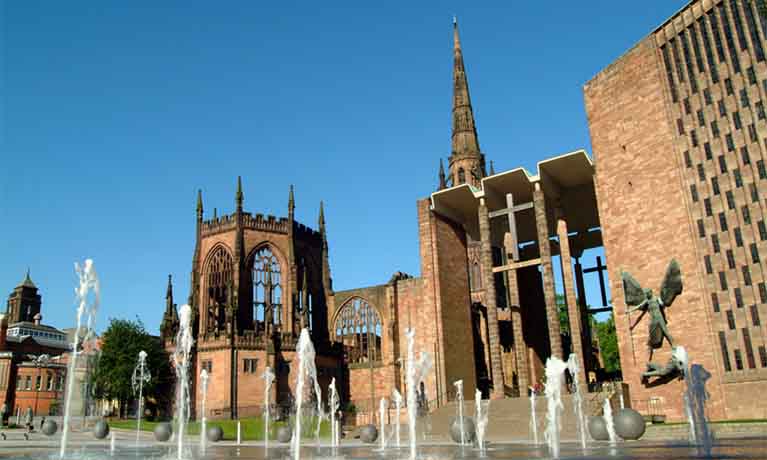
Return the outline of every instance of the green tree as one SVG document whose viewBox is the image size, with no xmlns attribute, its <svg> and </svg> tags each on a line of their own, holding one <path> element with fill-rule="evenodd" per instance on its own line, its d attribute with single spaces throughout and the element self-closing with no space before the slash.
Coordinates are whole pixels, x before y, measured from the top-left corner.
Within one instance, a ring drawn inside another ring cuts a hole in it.
<svg viewBox="0 0 767 460">
<path fill-rule="evenodd" d="M 152 399 L 161 407 L 166 407 L 172 397 L 173 376 L 171 370 L 169 357 L 158 337 L 148 335 L 141 320 L 132 321 L 121 319 L 111 319 L 109 326 L 102 336 L 101 354 L 92 377 L 95 397 L 120 401 L 120 415 L 124 417 L 128 402 L 136 398 L 132 386 L 132 373 L 137 364 L 139 352 L 143 350 L 147 353 L 146 363 L 151 375 L 150 381 L 144 384 L 143 393 L 148 401 Z"/>
<path fill-rule="evenodd" d="M 561 333 L 565 334 L 569 334 L 569 321 L 568 310 L 566 300 L 564 294 L 556 294 L 555 299 L 557 307 L 558 315 L 560 326 Z"/>
<path fill-rule="evenodd" d="M 605 369 L 608 372 L 620 371 L 620 360 L 617 341 L 617 337 L 613 313 L 611 312 L 607 320 L 603 322 L 594 322 L 595 329 L 599 342 L 600 352 Z"/>
</svg>

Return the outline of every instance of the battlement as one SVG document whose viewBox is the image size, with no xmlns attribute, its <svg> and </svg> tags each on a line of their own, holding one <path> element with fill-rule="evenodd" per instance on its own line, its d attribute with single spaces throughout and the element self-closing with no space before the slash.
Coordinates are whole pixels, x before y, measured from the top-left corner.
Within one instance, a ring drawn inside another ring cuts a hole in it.
<svg viewBox="0 0 767 460">
<path fill-rule="evenodd" d="M 243 227 L 247 229 L 258 230 L 270 232 L 287 234 L 289 227 L 289 219 L 282 217 L 278 218 L 273 215 L 269 215 L 265 216 L 260 213 L 254 216 L 248 212 L 243 215 Z"/>
<path fill-rule="evenodd" d="M 290 222 L 288 218 L 271 215 L 243 213 L 243 228 L 247 229 L 286 234 L 288 233 Z M 236 214 L 228 214 L 205 220 L 201 224 L 201 232 L 202 236 L 208 236 L 219 233 L 234 230 L 236 227 Z M 301 223 L 294 222 L 294 231 L 297 238 L 319 238 L 321 233 Z"/>
</svg>

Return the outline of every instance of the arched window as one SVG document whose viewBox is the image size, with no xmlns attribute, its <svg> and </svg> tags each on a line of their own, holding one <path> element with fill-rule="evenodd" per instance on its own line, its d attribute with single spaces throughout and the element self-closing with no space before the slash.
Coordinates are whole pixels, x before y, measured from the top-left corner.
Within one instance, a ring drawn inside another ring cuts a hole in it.
<svg viewBox="0 0 767 460">
<path fill-rule="evenodd" d="M 225 324 L 225 307 L 228 302 L 229 291 L 232 281 L 233 267 L 232 258 L 228 251 L 222 246 L 219 246 L 214 249 L 209 258 L 205 277 L 207 292 L 206 300 L 207 314 L 205 321 L 207 331 L 211 331 Z"/>
<path fill-rule="evenodd" d="M 352 297 L 342 307 L 337 317 L 333 328 L 336 340 L 343 344 L 345 358 L 348 363 L 357 363 L 382 361 L 381 349 L 382 329 L 382 322 L 375 308 L 362 298 L 358 297 Z"/>
<path fill-rule="evenodd" d="M 253 256 L 252 270 L 253 290 L 253 300 L 254 316 L 257 321 L 263 322 L 269 318 L 274 325 L 281 325 L 282 299 L 281 274 L 281 268 L 278 260 L 270 247 L 264 246 L 257 251 Z"/>
<path fill-rule="evenodd" d="M 458 171 L 457 176 L 458 174 L 458 184 L 462 184 L 465 183 L 465 172 L 463 168 L 459 168 Z"/>
<path fill-rule="evenodd" d="M 475 260 L 471 264 L 469 272 L 470 277 L 469 282 L 470 280 L 470 289 L 473 291 L 481 290 L 482 288 L 481 272 L 479 262 Z"/>
</svg>

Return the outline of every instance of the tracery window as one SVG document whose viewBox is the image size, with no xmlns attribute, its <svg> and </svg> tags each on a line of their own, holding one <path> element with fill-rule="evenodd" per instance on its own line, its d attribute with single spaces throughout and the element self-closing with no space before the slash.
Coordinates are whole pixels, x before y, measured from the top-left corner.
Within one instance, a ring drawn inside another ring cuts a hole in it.
<svg viewBox="0 0 767 460">
<path fill-rule="evenodd" d="M 269 246 L 264 246 L 254 254 L 252 267 L 254 316 L 257 321 L 264 322 L 268 320 L 275 325 L 281 324 L 282 300 L 281 273 L 281 268 L 277 258 Z"/>
<path fill-rule="evenodd" d="M 382 361 L 381 345 L 382 335 L 382 321 L 375 308 L 362 298 L 358 297 L 353 297 L 346 302 L 337 316 L 333 329 L 335 333 L 335 338 L 343 344 L 345 360 L 349 363 L 359 363 Z"/>
<path fill-rule="evenodd" d="M 481 290 L 482 288 L 481 273 L 480 269 L 479 262 L 475 260 L 471 264 L 469 274 L 470 275 L 469 279 L 470 283 L 470 290 L 473 291 Z"/>
<path fill-rule="evenodd" d="M 218 246 L 211 254 L 206 271 L 207 302 L 206 330 L 210 331 L 225 323 L 225 308 L 228 302 L 229 290 L 232 282 L 233 266 L 232 258 L 228 251 L 222 246 Z"/>
</svg>

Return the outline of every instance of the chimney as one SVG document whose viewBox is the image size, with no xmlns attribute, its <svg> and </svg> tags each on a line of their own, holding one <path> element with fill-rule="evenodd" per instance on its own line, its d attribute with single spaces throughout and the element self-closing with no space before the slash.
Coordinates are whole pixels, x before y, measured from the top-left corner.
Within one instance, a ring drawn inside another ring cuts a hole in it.
<svg viewBox="0 0 767 460">
<path fill-rule="evenodd" d="M 42 317 L 41 313 L 37 312 L 39 313 L 35 314 L 33 318 L 34 324 L 39 326 L 41 323 Z"/>
</svg>

